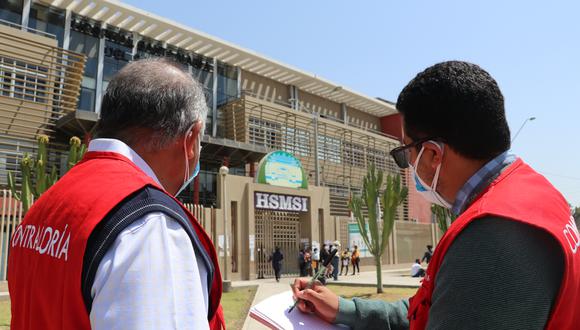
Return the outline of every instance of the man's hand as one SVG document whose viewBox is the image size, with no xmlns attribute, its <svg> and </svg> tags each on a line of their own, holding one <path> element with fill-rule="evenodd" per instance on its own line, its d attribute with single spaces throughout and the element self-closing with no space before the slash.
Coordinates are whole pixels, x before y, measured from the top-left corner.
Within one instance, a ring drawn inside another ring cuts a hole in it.
<svg viewBox="0 0 580 330">
<path fill-rule="evenodd" d="M 297 306 L 300 311 L 307 313 L 314 313 L 320 318 L 330 323 L 333 323 L 339 311 L 339 299 L 337 295 L 327 288 L 318 282 L 315 282 L 311 289 L 305 289 L 310 279 L 305 278 L 297 278 L 292 286 L 292 288 L 294 299 L 300 299 Z"/>
</svg>

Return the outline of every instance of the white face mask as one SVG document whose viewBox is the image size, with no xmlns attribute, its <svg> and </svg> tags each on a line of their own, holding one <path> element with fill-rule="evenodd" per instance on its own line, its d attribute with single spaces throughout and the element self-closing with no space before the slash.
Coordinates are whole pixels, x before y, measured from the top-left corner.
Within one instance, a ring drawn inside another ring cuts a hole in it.
<svg viewBox="0 0 580 330">
<path fill-rule="evenodd" d="M 192 174 L 190 176 L 189 162 L 187 156 L 187 149 L 186 145 L 187 135 L 186 133 L 186 137 L 184 140 L 183 148 L 184 146 L 185 167 L 184 180 L 182 185 L 175 195 L 176 196 L 178 196 L 195 178 L 199 173 L 200 169 L 200 162 L 199 157 L 194 170 Z M 199 152 L 201 155 L 201 143 L 199 146 Z M 198 140 L 201 141 L 201 139 Z"/>
<path fill-rule="evenodd" d="M 449 209 L 453 206 L 443 198 L 436 190 L 439 177 L 440 169 L 442 164 L 440 163 L 437 167 L 431 186 L 427 185 L 419 176 L 417 172 L 417 168 L 419 163 L 420 158 L 424 150 L 424 147 L 422 147 L 413 166 L 411 165 L 413 175 L 415 183 L 416 190 L 421 194 L 423 198 L 432 203 Z M 433 141 L 429 141 L 425 143 L 433 143 L 442 151 L 444 150 L 439 144 Z"/>
</svg>

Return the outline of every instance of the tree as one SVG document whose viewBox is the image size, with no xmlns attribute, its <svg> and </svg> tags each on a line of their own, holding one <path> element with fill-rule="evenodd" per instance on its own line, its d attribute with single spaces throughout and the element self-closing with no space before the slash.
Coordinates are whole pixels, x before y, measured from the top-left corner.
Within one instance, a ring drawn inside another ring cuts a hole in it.
<svg viewBox="0 0 580 330">
<path fill-rule="evenodd" d="M 361 196 L 351 196 L 349 207 L 357 221 L 358 226 L 363 240 L 370 252 L 374 256 L 377 276 L 377 293 L 383 293 L 382 280 L 381 258 L 388 244 L 388 240 L 393 228 L 396 214 L 398 206 L 404 201 L 408 193 L 408 188 L 401 184 L 401 179 L 399 175 L 387 175 L 387 179 L 385 189 L 381 197 L 380 191 L 383 185 L 383 172 L 377 171 L 373 163 L 371 164 L 366 175 L 363 179 L 363 187 Z M 363 213 L 363 208 L 367 208 L 368 214 L 366 218 Z"/>
<path fill-rule="evenodd" d="M 574 209 L 573 216 L 577 225 L 579 225 L 580 223 L 580 207 L 575 207 Z"/>
</svg>

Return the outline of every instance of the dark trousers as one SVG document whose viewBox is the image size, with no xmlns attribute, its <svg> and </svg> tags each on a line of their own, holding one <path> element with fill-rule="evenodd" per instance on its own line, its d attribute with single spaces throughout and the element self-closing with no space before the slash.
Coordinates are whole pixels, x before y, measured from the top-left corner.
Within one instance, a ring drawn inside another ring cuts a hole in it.
<svg viewBox="0 0 580 330">
<path fill-rule="evenodd" d="M 352 275 L 355 275 L 355 269 L 356 271 L 356 272 L 360 273 L 360 267 L 359 269 L 360 260 L 361 259 L 357 258 L 352 262 L 353 266 L 353 271 Z"/>
<path fill-rule="evenodd" d="M 349 268 L 348 264 L 346 265 L 342 264 L 341 268 L 340 275 L 342 275 L 344 269 L 346 269 L 346 271 L 344 273 L 345 276 L 348 275 L 348 268 Z"/>
<path fill-rule="evenodd" d="M 281 276 L 281 267 L 274 267 L 274 271 L 276 280 L 279 281 L 279 280 Z"/>
<path fill-rule="evenodd" d="M 338 280 L 338 276 L 339 268 L 338 270 L 339 262 L 338 258 L 333 258 L 332 264 L 334 269 L 333 268 L 333 273 L 332 273 L 334 280 Z"/>
<path fill-rule="evenodd" d="M 424 269 L 420 269 L 417 273 L 418 274 L 413 275 L 412 277 L 424 277 L 425 275 L 426 274 Z"/>
</svg>

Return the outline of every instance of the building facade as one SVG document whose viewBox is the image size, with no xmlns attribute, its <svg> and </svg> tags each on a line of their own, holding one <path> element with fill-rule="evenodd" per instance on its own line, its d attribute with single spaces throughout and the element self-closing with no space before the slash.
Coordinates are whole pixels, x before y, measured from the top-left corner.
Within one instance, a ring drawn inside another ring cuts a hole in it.
<svg viewBox="0 0 580 330">
<path fill-rule="evenodd" d="M 0 0 L 0 185 L 5 185 L 7 171 L 18 172 L 18 161 L 24 153 L 34 153 L 36 135 L 45 134 L 51 137 L 49 161 L 63 171 L 66 158 L 64 151 L 70 136 L 78 136 L 89 142 L 100 111 L 101 98 L 114 74 L 130 61 L 150 57 L 165 57 L 173 59 L 203 85 L 209 107 L 205 133 L 202 140 L 201 171 L 189 189 L 178 196 L 197 213 L 228 261 L 223 261 L 230 269 L 226 274 L 243 280 L 259 276 L 266 264 L 265 257 L 275 245 L 284 245 L 288 259 L 294 260 L 300 248 L 338 239 L 348 246 L 348 224 L 351 220 L 347 205 L 350 194 L 360 192 L 363 177 L 370 163 L 374 163 L 379 170 L 403 176 L 405 184 L 409 181 L 408 173 L 397 168 L 388 153 L 401 142 L 400 119 L 392 103 L 364 95 L 179 24 L 116 1 L 103 0 Z M 309 185 L 306 190 L 257 183 L 255 177 L 260 160 L 275 150 L 288 152 L 300 161 Z M 255 209 L 256 191 L 308 198 L 308 212 Z M 428 212 L 412 196 L 399 211 L 400 228 L 407 222 L 425 223 L 431 232 L 421 231 L 420 240 L 435 241 L 437 235 Z M 397 238 L 393 238 L 385 262 L 397 262 Z M 220 168 L 225 165 L 230 171 L 221 177 Z M 286 267 L 289 273 L 295 272 L 291 264 Z"/>
</svg>

